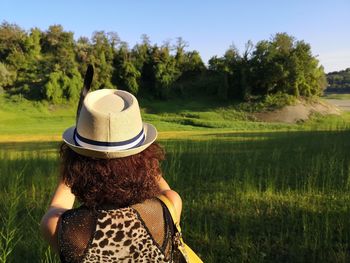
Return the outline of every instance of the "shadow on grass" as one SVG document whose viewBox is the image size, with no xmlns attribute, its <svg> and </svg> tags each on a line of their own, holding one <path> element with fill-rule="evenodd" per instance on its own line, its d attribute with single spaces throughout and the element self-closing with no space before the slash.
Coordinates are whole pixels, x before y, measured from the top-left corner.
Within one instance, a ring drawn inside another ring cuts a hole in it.
<svg viewBox="0 0 350 263">
<path fill-rule="evenodd" d="M 200 112 L 205 111 L 212 111 L 218 108 L 238 105 L 239 103 L 238 101 L 234 102 L 223 102 L 216 98 L 202 97 L 196 98 L 195 100 L 188 98 L 184 98 L 164 100 L 151 100 L 139 99 L 141 107 L 145 109 L 146 113 L 154 114 L 167 113 L 178 113 L 182 111 L 196 111 Z"/>
<path fill-rule="evenodd" d="M 189 204 L 184 212 L 185 216 L 183 223 L 184 235 L 186 241 L 207 259 L 212 259 L 204 262 L 350 262 L 350 246 L 349 242 L 350 224 L 348 219 L 350 215 L 349 211 L 332 209 L 326 214 L 306 208 L 265 200 L 257 202 L 246 200 L 231 200 L 226 204 L 204 204 L 199 207 L 193 207 Z"/>
<path fill-rule="evenodd" d="M 1 151 L 19 151 L 17 152 L 26 151 L 32 151 L 30 150 L 41 151 L 54 150 L 58 152 L 59 147 L 61 142 L 44 141 L 40 141 L 38 142 L 0 142 L 0 147 Z"/>
</svg>

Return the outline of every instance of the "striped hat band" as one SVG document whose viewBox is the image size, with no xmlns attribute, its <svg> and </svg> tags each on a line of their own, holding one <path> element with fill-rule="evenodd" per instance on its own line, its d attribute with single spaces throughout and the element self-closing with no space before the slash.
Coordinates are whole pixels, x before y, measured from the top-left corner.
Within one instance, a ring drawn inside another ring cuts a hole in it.
<svg viewBox="0 0 350 263">
<path fill-rule="evenodd" d="M 125 150 L 134 148 L 140 146 L 144 142 L 145 138 L 144 129 L 143 129 L 134 137 L 130 139 L 124 141 L 114 142 L 105 142 L 97 141 L 86 138 L 85 138 L 78 133 L 76 129 L 75 128 L 74 135 L 74 140 L 76 145 L 79 146 L 99 151 L 108 151 Z"/>
</svg>

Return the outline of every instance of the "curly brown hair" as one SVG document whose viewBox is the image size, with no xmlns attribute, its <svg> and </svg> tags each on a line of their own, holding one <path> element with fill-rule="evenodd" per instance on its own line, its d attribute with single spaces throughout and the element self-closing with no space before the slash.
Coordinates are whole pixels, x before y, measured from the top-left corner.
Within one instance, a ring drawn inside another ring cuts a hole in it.
<svg viewBox="0 0 350 263">
<path fill-rule="evenodd" d="M 77 198 L 81 202 L 89 207 L 95 207 L 104 204 L 110 204 L 117 207 L 123 207 L 131 205 L 159 195 L 160 191 L 158 184 L 158 180 L 161 175 L 160 161 L 164 160 L 164 149 L 157 143 L 153 143 L 143 151 L 137 154 L 123 158 L 109 159 L 100 159 L 83 156 L 76 153 L 63 142 L 60 147 L 61 167 L 61 176 L 65 183 L 70 187 L 72 192 Z"/>
</svg>

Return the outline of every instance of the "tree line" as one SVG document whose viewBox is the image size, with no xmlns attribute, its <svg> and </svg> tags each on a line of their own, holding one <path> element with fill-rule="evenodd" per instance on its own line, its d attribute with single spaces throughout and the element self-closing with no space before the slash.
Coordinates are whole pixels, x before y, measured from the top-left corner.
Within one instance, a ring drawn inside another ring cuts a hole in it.
<svg viewBox="0 0 350 263">
<path fill-rule="evenodd" d="M 96 70 L 92 89 L 109 88 L 117 88 L 127 90 L 138 96 L 148 96 L 153 98 L 166 99 L 176 96 L 183 96 L 195 98 L 199 96 L 212 96 L 222 100 L 249 100 L 255 97 L 262 97 L 279 92 L 295 96 L 316 96 L 321 94 L 327 85 L 325 74 L 316 57 L 312 54 L 310 45 L 284 33 L 277 33 L 271 39 L 261 41 L 254 45 L 249 40 L 243 53 L 233 46 L 229 47 L 222 57 L 213 56 L 206 66 L 197 50 L 187 51 L 188 43 L 181 38 L 177 38 L 175 43 L 166 42 L 161 45 L 152 44 L 147 35 L 142 35 L 140 43 L 131 48 L 128 44 L 120 39 L 116 32 L 95 31 L 91 38 L 81 37 L 75 40 L 73 32 L 65 31 L 61 25 L 53 25 L 44 31 L 36 27 L 26 31 L 17 25 L 4 22 L 0 26 L 0 91 L 10 94 L 21 94 L 29 99 L 46 100 L 54 103 L 77 100 L 83 82 L 82 78 L 88 64 L 93 64 Z"/>
<path fill-rule="evenodd" d="M 329 86 L 328 85 L 329 90 L 339 90 L 339 91 L 347 89 L 348 91 L 350 88 L 350 68 L 348 68 L 344 70 L 331 72 L 327 74 L 327 78 Z"/>
</svg>

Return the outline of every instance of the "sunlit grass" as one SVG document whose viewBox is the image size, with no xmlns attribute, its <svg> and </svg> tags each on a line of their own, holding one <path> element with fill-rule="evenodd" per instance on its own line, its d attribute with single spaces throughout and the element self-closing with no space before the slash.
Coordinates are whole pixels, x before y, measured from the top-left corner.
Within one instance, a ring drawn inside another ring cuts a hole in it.
<svg viewBox="0 0 350 263">
<path fill-rule="evenodd" d="M 187 109 L 178 111 L 178 105 L 159 101 L 160 112 L 143 108 L 143 120 L 153 123 L 159 131 L 159 140 L 168 153 L 163 165 L 164 175 L 174 189 L 180 193 L 184 201 L 183 224 L 185 239 L 203 258 L 205 262 L 350 262 L 350 131 L 350 113 L 345 113 L 340 116 L 315 116 L 305 123 L 289 124 L 256 122 L 249 120 L 234 108 L 223 108 L 215 104 L 205 109 L 200 103 L 190 103 Z M 5 262 L 60 262 L 39 236 L 39 222 L 46 209 L 57 181 L 58 171 L 58 147 L 63 130 L 74 124 L 75 107 L 69 105 L 53 106 L 39 103 L 6 101 L 0 105 L 0 259 Z M 18 107 L 13 107 L 18 102 Z"/>
<path fill-rule="evenodd" d="M 184 201 L 184 208 L 182 221 L 185 239 L 203 258 L 205 262 L 350 262 L 350 157 L 348 153 L 350 146 L 350 132 L 344 129 L 323 131 L 288 131 L 280 132 L 242 133 L 232 132 L 201 135 L 211 139 L 188 140 L 176 138 L 164 138 L 160 141 L 167 151 L 167 158 L 163 165 L 164 175 L 174 189 L 180 193 Z M 9 262 L 54 262 L 58 260 L 42 240 L 39 233 L 39 221 L 46 209 L 57 180 L 58 169 L 57 142 L 19 142 L 17 143 L 1 143 L 0 153 L 1 217 L 3 229 L 15 229 L 15 232 L 5 233 L 2 241 L 10 240 L 7 258 Z M 8 218 L 16 218 L 10 224 Z"/>
<path fill-rule="evenodd" d="M 287 131 L 310 130 L 326 130 L 343 129 L 350 126 L 350 113 L 345 113 L 340 116 L 331 115 L 327 117 L 315 116 L 309 121 L 297 124 L 269 123 L 254 121 L 249 117 L 247 112 L 241 111 L 237 108 L 233 106 L 229 106 L 225 107 L 214 102 L 206 102 L 209 104 L 188 101 L 180 103 L 179 101 L 167 101 L 163 102 L 147 102 L 143 105 L 142 112 L 142 117 L 145 122 L 149 122 L 155 125 L 160 133 L 160 137 L 165 139 L 176 138 L 185 139 L 194 137 L 199 138 L 199 134 L 210 134 L 232 132 Z M 50 105 L 45 102 L 31 102 L 23 99 L 14 101 L 5 97 L 0 94 L 0 141 L 6 142 L 13 141 L 60 141 L 63 131 L 67 128 L 75 124 L 75 117 L 76 105 L 71 104 L 59 105 Z M 178 137 L 181 134 L 189 137 Z"/>
<path fill-rule="evenodd" d="M 323 98 L 330 99 L 347 100 L 349 100 L 350 98 L 350 94 L 346 93 L 332 93 L 328 94 L 325 94 L 323 97 Z"/>
</svg>

